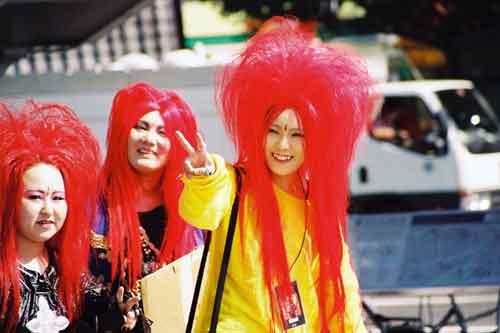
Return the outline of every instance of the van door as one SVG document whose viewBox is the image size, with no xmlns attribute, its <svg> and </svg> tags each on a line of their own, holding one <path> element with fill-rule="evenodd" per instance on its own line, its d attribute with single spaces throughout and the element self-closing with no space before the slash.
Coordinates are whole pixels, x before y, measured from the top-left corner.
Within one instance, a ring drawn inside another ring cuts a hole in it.
<svg viewBox="0 0 500 333">
<path fill-rule="evenodd" d="M 360 144 L 359 150 L 351 172 L 351 192 L 353 203 L 353 211 L 364 211 L 368 212 L 414 210 L 458 207 L 458 199 L 456 174 L 453 159 L 448 152 L 446 129 L 443 119 L 433 115 L 422 98 L 418 96 L 385 96 L 381 108 L 369 131 Z"/>
</svg>

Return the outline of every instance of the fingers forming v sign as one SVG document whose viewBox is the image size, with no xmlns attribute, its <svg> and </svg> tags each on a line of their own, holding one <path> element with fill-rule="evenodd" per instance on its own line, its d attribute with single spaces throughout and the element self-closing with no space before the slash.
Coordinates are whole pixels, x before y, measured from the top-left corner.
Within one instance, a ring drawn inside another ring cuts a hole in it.
<svg viewBox="0 0 500 333">
<path fill-rule="evenodd" d="M 176 131 L 176 135 L 181 145 L 188 154 L 188 156 L 184 162 L 184 166 L 185 172 L 188 177 L 195 176 L 207 176 L 212 174 L 215 170 L 214 162 L 213 161 L 206 149 L 206 144 L 203 138 L 199 132 L 197 132 L 197 145 L 195 150 L 180 131 Z"/>
</svg>

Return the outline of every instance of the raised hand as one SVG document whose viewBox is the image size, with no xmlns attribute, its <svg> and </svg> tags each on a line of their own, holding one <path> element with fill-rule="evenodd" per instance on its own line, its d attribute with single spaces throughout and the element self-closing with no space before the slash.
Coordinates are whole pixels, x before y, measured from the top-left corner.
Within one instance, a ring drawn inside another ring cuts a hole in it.
<svg viewBox="0 0 500 333">
<path fill-rule="evenodd" d="M 134 295 L 125 302 L 123 301 L 124 297 L 124 289 L 121 285 L 117 290 L 116 297 L 117 302 L 120 310 L 123 315 L 124 324 L 122 325 L 122 329 L 128 330 L 132 330 L 136 325 L 139 313 L 139 309 L 137 308 L 140 298 L 138 295 Z"/>
<path fill-rule="evenodd" d="M 179 141 L 182 146 L 186 151 L 189 154 L 184 163 L 184 167 L 185 173 L 189 178 L 192 176 L 207 176 L 213 174 L 215 170 L 215 166 L 213 161 L 206 149 L 206 145 L 200 133 L 197 133 L 197 146 L 195 150 L 180 131 L 176 131 L 176 135 Z"/>
</svg>

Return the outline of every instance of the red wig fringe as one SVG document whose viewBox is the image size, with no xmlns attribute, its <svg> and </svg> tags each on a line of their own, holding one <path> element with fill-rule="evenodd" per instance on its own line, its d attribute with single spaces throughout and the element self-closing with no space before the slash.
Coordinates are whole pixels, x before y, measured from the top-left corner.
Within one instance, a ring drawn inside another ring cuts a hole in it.
<svg viewBox="0 0 500 333">
<path fill-rule="evenodd" d="M 162 179 L 163 196 L 168 218 L 168 223 L 165 232 L 159 258 L 161 262 L 169 262 L 183 255 L 193 248 L 195 244 L 192 230 L 182 219 L 178 213 L 178 198 L 182 189 L 183 185 L 179 177 L 183 169 L 183 161 L 188 156 L 176 140 L 175 131 L 180 129 L 189 141 L 194 142 L 197 129 L 196 121 L 190 107 L 175 93 L 171 91 L 163 91 L 143 82 L 138 82 L 122 89 L 115 95 L 109 120 L 109 127 L 107 137 L 107 154 L 101 174 L 102 190 L 106 203 L 109 223 L 108 238 L 112 250 L 111 255 L 113 277 L 119 269 L 123 269 L 120 264 L 126 257 L 130 287 L 134 287 L 137 279 L 141 277 L 142 252 L 139 230 L 140 224 L 134 204 L 139 184 L 137 175 L 129 164 L 127 144 L 130 131 L 142 116 L 152 111 L 159 111 L 164 121 L 166 133 L 171 143 L 171 148 Z"/>
<path fill-rule="evenodd" d="M 277 201 L 273 190 L 270 172 L 266 166 L 264 150 L 264 140 L 272 121 L 284 108 L 291 108 L 295 110 L 303 126 L 305 145 L 305 161 L 299 172 L 302 182 L 308 184 L 309 201 L 310 205 L 307 212 L 314 250 L 319 254 L 320 262 L 319 285 L 319 303 L 322 332 L 328 332 L 328 321 L 338 314 L 342 326 L 345 309 L 345 298 L 341 270 L 343 251 L 343 240 L 347 241 L 346 216 L 348 201 L 348 171 L 357 139 L 368 120 L 372 104 L 371 89 L 372 81 L 362 61 L 355 56 L 323 45 L 313 45 L 309 36 L 300 32 L 296 25 L 283 18 L 274 19 L 282 22 L 271 30 L 260 32 L 249 41 L 245 50 L 230 64 L 221 69 L 217 75 L 216 98 L 219 110 L 222 114 L 226 130 L 235 147 L 239 164 L 245 169 L 247 177 L 242 192 L 251 194 L 257 218 L 257 227 L 260 234 L 265 281 L 269 291 L 273 290 L 273 285 L 290 286 L 290 280 Z M 271 302 L 275 299 L 269 295 Z"/>
<path fill-rule="evenodd" d="M 56 252 L 57 267 L 60 280 L 59 285 L 60 296 L 67 309 L 70 320 L 80 315 L 82 267 L 88 267 L 89 236 L 97 202 L 98 171 L 100 166 L 100 151 L 98 142 L 92 133 L 67 106 L 56 104 L 41 104 L 34 101 L 29 101 L 18 110 L 11 105 L 0 103 L 0 185 L 0 209 L 2 216 L 0 223 L 0 302 L 0 316 L 5 316 L 8 309 L 8 302 L 12 301 L 12 310 L 8 315 L 8 328 L 12 330 L 18 319 L 18 311 L 20 304 L 20 291 L 16 257 L 15 230 L 23 193 L 23 175 L 26 169 L 37 163 L 45 163 L 57 167 L 63 175 L 68 211 L 64 226 L 46 245 Z"/>
</svg>

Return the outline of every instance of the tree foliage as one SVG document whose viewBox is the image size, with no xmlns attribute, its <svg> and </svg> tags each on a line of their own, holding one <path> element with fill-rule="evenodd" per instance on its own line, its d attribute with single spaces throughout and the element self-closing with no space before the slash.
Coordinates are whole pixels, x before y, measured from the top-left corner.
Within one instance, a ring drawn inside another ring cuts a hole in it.
<svg viewBox="0 0 500 333">
<path fill-rule="evenodd" d="M 467 0 L 415 0 L 410 2 L 405 6 L 401 6 L 401 1 L 395 0 L 357 0 L 359 4 L 366 8 L 367 14 L 364 20 L 371 30 L 396 33 L 414 38 L 438 46 L 465 35 L 478 32 L 483 32 L 499 26 L 500 12 L 500 2 L 496 0 L 471 1 Z"/>
<path fill-rule="evenodd" d="M 331 15 L 335 8 L 331 9 L 337 1 L 327 0 L 240 0 L 204 0 L 222 4 L 224 12 L 229 13 L 244 11 L 253 18 L 264 20 L 273 16 L 280 15 L 289 15 L 294 16 L 304 21 L 313 20 L 317 20 L 321 21 L 331 19 Z"/>
<path fill-rule="evenodd" d="M 303 21 L 314 20 L 334 34 L 344 31 L 363 34 L 381 32 L 395 33 L 438 48 L 446 53 L 449 63 L 451 72 L 460 75 L 470 71 L 480 75 L 493 74 L 478 67 L 480 62 L 476 62 L 473 58 L 490 59 L 489 63 L 496 63 L 500 55 L 500 34 L 500 0 L 483 0 L 479 1 L 463 0 L 413 0 L 409 1 L 397 0 L 275 0 L 204 0 L 223 4 L 224 12 L 229 13 L 239 11 L 244 11 L 251 17 L 261 21 L 275 15 L 292 15 Z M 365 9 L 365 16 L 354 20 L 339 20 L 336 15 L 336 11 L 346 2 L 355 3 Z M 468 65 L 472 60 L 473 66 Z"/>
<path fill-rule="evenodd" d="M 476 78 L 500 75 L 500 70 L 490 70 L 496 67 L 500 53 L 498 32 L 500 27 L 500 2 L 496 0 L 483 0 L 479 1 L 461 0 L 413 0 L 403 7 L 399 0 L 357 0 L 359 4 L 365 7 L 367 15 L 363 19 L 364 28 L 368 31 L 379 32 L 391 32 L 423 42 L 443 50 L 447 56 L 448 62 L 447 75 L 462 77 Z"/>
<path fill-rule="evenodd" d="M 310 20 L 316 20 L 334 29 L 336 25 L 346 23 L 338 20 L 335 15 L 338 8 L 345 2 L 354 2 L 366 9 L 366 16 L 354 22 L 362 32 L 391 32 L 410 37 L 438 46 L 458 36 L 487 30 L 498 27 L 500 23 L 500 0 L 483 0 L 479 1 L 463 0 L 414 0 L 410 1 L 394 0 L 203 0 L 222 4 L 223 12 L 230 13 L 244 10 L 250 17 L 263 20 L 276 15 L 291 15 L 305 21 Z"/>
</svg>

